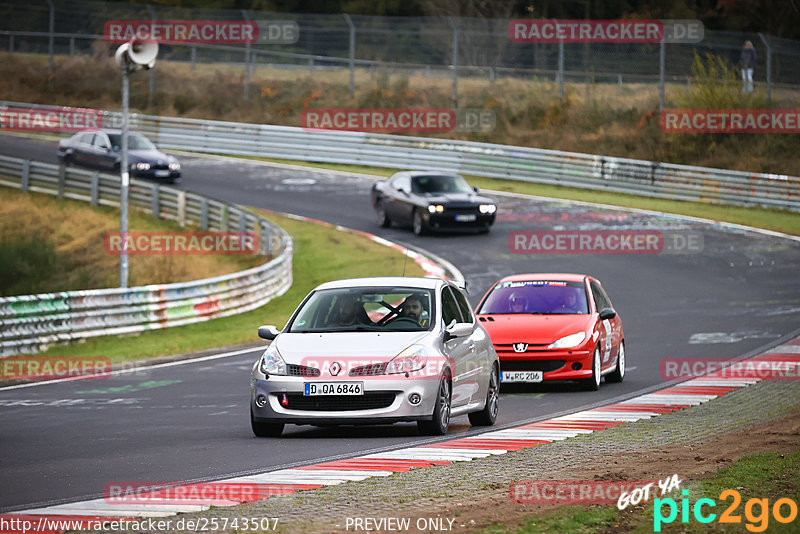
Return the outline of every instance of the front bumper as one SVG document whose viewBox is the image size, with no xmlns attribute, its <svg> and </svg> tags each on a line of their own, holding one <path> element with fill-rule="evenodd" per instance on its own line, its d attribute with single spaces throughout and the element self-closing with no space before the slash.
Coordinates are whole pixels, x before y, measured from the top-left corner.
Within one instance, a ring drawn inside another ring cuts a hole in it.
<svg viewBox="0 0 800 534">
<path fill-rule="evenodd" d="M 523 353 L 513 353 L 497 350 L 500 361 L 500 371 L 543 371 L 542 380 L 573 380 L 589 378 L 592 376 L 592 364 L 593 350 L 587 349 L 585 350 L 545 350 Z M 573 365 L 580 365 L 579 369 L 573 369 Z"/>
<path fill-rule="evenodd" d="M 423 219 L 430 228 L 435 230 L 446 229 L 456 230 L 461 229 L 487 228 L 493 224 L 495 219 L 495 214 L 481 214 L 478 210 L 470 211 L 451 211 L 445 210 L 444 212 L 431 214 L 430 212 L 423 212 Z"/>
<path fill-rule="evenodd" d="M 153 180 L 162 180 L 176 182 L 180 181 L 181 177 L 181 170 L 175 171 L 160 169 L 137 170 L 132 169 L 130 172 L 131 177 L 142 178 Z"/>
<path fill-rule="evenodd" d="M 322 425 L 331 424 L 372 424 L 427 420 L 431 419 L 439 386 L 438 377 L 406 378 L 402 375 L 360 376 L 347 376 L 337 380 L 271 375 L 266 379 L 260 374 L 251 377 L 251 393 L 250 404 L 255 421 L 265 423 L 281 423 Z M 338 395 L 314 396 L 303 396 L 304 383 L 325 382 L 362 382 L 364 395 L 342 396 Z M 412 404 L 409 399 L 412 394 L 420 395 L 419 404 Z M 256 401 L 259 397 L 266 399 L 266 405 L 260 406 Z M 283 406 L 284 394 L 287 404 Z"/>
</svg>

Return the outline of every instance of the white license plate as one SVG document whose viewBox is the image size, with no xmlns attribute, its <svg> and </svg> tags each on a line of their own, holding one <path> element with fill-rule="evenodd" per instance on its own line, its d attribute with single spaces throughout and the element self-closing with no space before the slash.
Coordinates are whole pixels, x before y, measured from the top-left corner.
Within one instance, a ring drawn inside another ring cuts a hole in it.
<svg viewBox="0 0 800 534">
<path fill-rule="evenodd" d="M 333 395 L 363 395 L 363 382 L 313 382 L 304 384 L 304 396 Z"/>
<path fill-rule="evenodd" d="M 514 382 L 542 382 L 543 378 L 542 371 L 505 371 L 501 373 L 501 382 L 509 383 Z"/>
<path fill-rule="evenodd" d="M 477 217 L 475 214 L 457 214 L 459 215 L 455 215 L 455 221 L 460 222 L 472 222 L 476 221 Z"/>
<path fill-rule="evenodd" d="M 156 170 L 155 172 L 155 176 L 158 177 L 165 177 L 169 176 L 170 172 L 171 171 L 165 170 Z"/>
</svg>

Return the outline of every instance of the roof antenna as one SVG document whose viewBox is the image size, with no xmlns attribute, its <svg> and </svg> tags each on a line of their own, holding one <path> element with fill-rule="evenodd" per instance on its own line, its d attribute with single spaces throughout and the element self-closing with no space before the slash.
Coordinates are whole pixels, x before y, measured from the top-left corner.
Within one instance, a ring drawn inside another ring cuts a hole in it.
<svg viewBox="0 0 800 534">
<path fill-rule="evenodd" d="M 404 261 L 403 266 L 402 277 L 405 277 L 405 273 L 406 265 L 408 257 L 408 246 L 404 252 Z"/>
</svg>

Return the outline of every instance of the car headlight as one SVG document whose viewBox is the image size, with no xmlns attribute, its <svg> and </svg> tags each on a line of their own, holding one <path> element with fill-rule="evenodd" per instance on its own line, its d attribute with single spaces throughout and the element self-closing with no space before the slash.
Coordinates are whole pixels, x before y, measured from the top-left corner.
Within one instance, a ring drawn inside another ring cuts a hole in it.
<svg viewBox="0 0 800 534">
<path fill-rule="evenodd" d="M 436 213 L 440 213 L 444 211 L 444 206 L 442 205 L 428 205 L 428 210 L 431 214 Z"/>
<path fill-rule="evenodd" d="M 181 166 L 179 162 L 173 162 L 168 164 L 170 165 L 168 166 L 170 170 L 175 171 L 180 170 Z"/>
<path fill-rule="evenodd" d="M 143 171 L 149 170 L 151 166 L 150 163 L 144 162 L 136 162 L 138 163 L 131 164 L 131 168 L 136 170 Z"/>
<path fill-rule="evenodd" d="M 424 368 L 427 362 L 427 357 L 424 353 L 424 348 L 420 345 L 412 345 L 400 353 L 387 364 L 385 374 L 394 374 L 414 372 Z"/>
<path fill-rule="evenodd" d="M 495 213 L 496 209 L 496 206 L 492 204 L 480 204 L 479 209 L 480 213 L 485 214 L 490 214 Z"/>
<path fill-rule="evenodd" d="M 265 351 L 261 357 L 259 364 L 259 370 L 266 375 L 287 375 L 286 365 L 275 344 L 273 342 Z"/>
<path fill-rule="evenodd" d="M 580 332 L 565 336 L 559 339 L 548 346 L 549 349 L 558 349 L 575 347 L 584 341 L 585 337 L 585 332 Z"/>
</svg>

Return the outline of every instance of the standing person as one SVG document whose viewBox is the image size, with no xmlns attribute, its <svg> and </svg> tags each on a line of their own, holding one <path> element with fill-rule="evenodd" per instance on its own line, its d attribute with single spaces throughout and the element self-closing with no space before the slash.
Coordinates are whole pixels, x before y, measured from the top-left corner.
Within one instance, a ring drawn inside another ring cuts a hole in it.
<svg viewBox="0 0 800 534">
<path fill-rule="evenodd" d="M 757 58 L 756 52 L 751 41 L 747 40 L 744 44 L 739 61 L 739 65 L 742 71 L 743 85 L 742 92 L 753 92 L 753 73 Z"/>
</svg>

